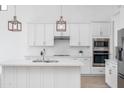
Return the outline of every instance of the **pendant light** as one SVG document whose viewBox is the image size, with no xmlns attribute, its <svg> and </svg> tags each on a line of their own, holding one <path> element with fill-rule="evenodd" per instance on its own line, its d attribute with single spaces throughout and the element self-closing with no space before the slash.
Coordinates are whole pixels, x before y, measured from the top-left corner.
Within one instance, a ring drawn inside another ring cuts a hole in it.
<svg viewBox="0 0 124 93">
<path fill-rule="evenodd" d="M 66 22 L 63 18 L 62 13 L 62 7 L 63 9 L 62 4 L 60 7 L 61 15 L 59 20 L 57 21 L 56 22 L 56 31 L 62 31 L 60 32 L 66 31 Z"/>
<path fill-rule="evenodd" d="M 14 7 L 14 13 L 13 20 L 9 21 L 8 22 L 8 30 L 11 31 L 22 31 L 22 23 L 17 20 L 16 11 L 16 4 Z"/>
</svg>

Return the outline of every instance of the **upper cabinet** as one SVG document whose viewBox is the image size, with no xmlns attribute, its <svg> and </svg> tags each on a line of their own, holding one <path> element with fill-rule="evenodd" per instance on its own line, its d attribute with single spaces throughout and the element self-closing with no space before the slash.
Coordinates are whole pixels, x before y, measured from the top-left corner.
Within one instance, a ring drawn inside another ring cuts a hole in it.
<svg viewBox="0 0 124 93">
<path fill-rule="evenodd" d="M 90 30 L 90 25 L 88 24 L 71 24 L 69 25 L 70 33 L 70 46 L 90 46 L 91 35 Z"/>
<path fill-rule="evenodd" d="M 54 44 L 54 33 L 55 27 L 54 29 L 55 25 L 53 24 L 46 24 L 45 27 L 45 46 L 53 46 Z"/>
<path fill-rule="evenodd" d="M 110 36 L 112 33 L 112 23 L 110 22 L 93 22 L 91 23 L 92 35 L 94 37 L 110 37 Z"/>
<path fill-rule="evenodd" d="M 69 26 L 70 30 L 70 46 L 79 46 L 79 41 L 80 43 L 79 38 L 80 40 L 79 35 L 79 25 L 77 24 L 70 24 L 70 28 Z"/>
<path fill-rule="evenodd" d="M 54 44 L 54 25 L 52 24 L 28 24 L 28 45 L 31 46 L 53 46 Z"/>
<path fill-rule="evenodd" d="M 79 27 L 79 32 L 80 42 L 80 46 L 90 46 L 91 44 L 91 35 L 90 28 L 90 24 L 80 24 Z"/>
<path fill-rule="evenodd" d="M 120 21 L 119 24 L 120 22 L 119 27 L 120 29 L 124 28 L 124 7 L 121 7 L 120 9 L 119 20 Z"/>
<path fill-rule="evenodd" d="M 35 31 L 34 36 L 34 45 L 37 46 L 41 46 L 42 45 L 43 46 L 45 42 L 45 36 L 44 38 L 45 33 L 45 29 L 43 24 L 35 24 L 34 28 L 35 26 L 35 30 L 32 31 Z"/>
<path fill-rule="evenodd" d="M 120 28 L 120 12 L 117 12 L 112 18 L 112 20 L 114 24 L 114 39 L 113 37 L 114 43 L 114 47 L 117 47 L 118 36 L 118 32 Z"/>
</svg>

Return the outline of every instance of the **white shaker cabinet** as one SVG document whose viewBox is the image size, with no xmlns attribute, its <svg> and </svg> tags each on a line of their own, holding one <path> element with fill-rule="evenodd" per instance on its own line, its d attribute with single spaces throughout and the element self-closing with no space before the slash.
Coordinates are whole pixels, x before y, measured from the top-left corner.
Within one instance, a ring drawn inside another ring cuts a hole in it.
<svg viewBox="0 0 124 93">
<path fill-rule="evenodd" d="M 90 46 L 90 38 L 91 40 L 90 31 L 90 27 L 89 26 L 91 25 L 87 24 L 70 24 L 70 28 L 69 26 L 70 32 L 70 46 Z"/>
<path fill-rule="evenodd" d="M 90 25 L 88 24 L 80 24 L 79 27 L 79 33 L 80 41 L 79 39 L 80 43 L 80 46 L 90 46 L 91 42 L 91 38 Z"/>
<path fill-rule="evenodd" d="M 105 68 L 105 81 L 109 86 L 113 88 L 117 88 L 117 62 L 115 61 L 106 61 Z"/>
<path fill-rule="evenodd" d="M 110 22 L 93 22 L 92 24 L 91 22 L 92 35 L 94 37 L 110 37 L 110 36 L 112 33 L 112 23 Z"/>
<path fill-rule="evenodd" d="M 43 46 L 45 42 L 45 38 L 44 35 L 45 35 L 44 31 L 45 29 L 43 24 L 35 24 L 35 27 L 34 34 L 35 32 L 34 37 L 35 37 L 34 40 L 34 45 L 37 46 Z"/>
<path fill-rule="evenodd" d="M 80 58 L 78 59 L 82 62 L 83 66 L 81 68 L 81 74 L 85 75 L 86 74 L 91 74 L 91 67 L 92 65 L 91 58 Z"/>
<path fill-rule="evenodd" d="M 99 74 L 104 75 L 105 73 L 105 67 L 91 67 L 91 74 L 95 74 L 95 75 Z"/>
<path fill-rule="evenodd" d="M 100 36 L 100 24 L 98 23 L 91 23 L 92 35 L 93 36 Z"/>
<path fill-rule="evenodd" d="M 53 46 L 54 44 L 54 25 L 52 24 L 28 24 L 28 45 L 31 46 Z"/>
<path fill-rule="evenodd" d="M 80 43 L 79 38 L 79 25 L 77 24 L 70 24 L 70 46 L 79 46 L 79 41 Z"/>
<path fill-rule="evenodd" d="M 53 27 L 56 25 L 52 24 L 46 24 L 45 27 L 45 39 L 44 37 L 45 41 L 45 46 L 53 46 L 54 44 L 54 32 L 55 28 Z"/>
<path fill-rule="evenodd" d="M 123 29 L 124 27 L 124 19 L 123 21 L 124 17 L 124 7 L 123 5 L 120 9 L 120 20 L 119 18 L 120 24 L 120 29 Z"/>
<path fill-rule="evenodd" d="M 112 23 L 108 22 L 104 23 L 101 23 L 101 35 L 104 36 L 108 36 L 109 37 L 112 33 Z"/>
<path fill-rule="evenodd" d="M 118 35 L 118 31 L 120 27 L 119 24 L 120 26 L 120 13 L 116 14 L 113 18 L 114 24 L 114 47 L 117 47 Z"/>
<path fill-rule="evenodd" d="M 29 46 L 33 46 L 34 45 L 35 35 L 35 24 L 28 24 L 27 29 L 28 27 L 28 34 L 27 32 L 28 37 L 27 35 L 28 39 L 28 44 Z"/>
</svg>

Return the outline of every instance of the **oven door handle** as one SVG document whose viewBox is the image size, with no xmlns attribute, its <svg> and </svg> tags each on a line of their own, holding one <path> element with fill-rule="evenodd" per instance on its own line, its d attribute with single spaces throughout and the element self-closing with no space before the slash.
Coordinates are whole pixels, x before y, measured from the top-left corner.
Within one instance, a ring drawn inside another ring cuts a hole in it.
<svg viewBox="0 0 124 93">
<path fill-rule="evenodd" d="M 96 54 L 105 55 L 103 54 L 107 55 L 105 54 L 110 55 L 109 53 L 108 53 L 93 53 Z"/>
</svg>

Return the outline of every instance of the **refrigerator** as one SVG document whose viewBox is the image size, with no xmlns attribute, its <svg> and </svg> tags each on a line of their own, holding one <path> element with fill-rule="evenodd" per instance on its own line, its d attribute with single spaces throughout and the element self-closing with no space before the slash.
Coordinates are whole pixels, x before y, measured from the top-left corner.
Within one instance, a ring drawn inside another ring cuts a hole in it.
<svg viewBox="0 0 124 93">
<path fill-rule="evenodd" d="M 118 31 L 118 43 L 116 56 L 118 60 L 118 88 L 124 88 L 124 29 L 122 29 Z"/>
</svg>

